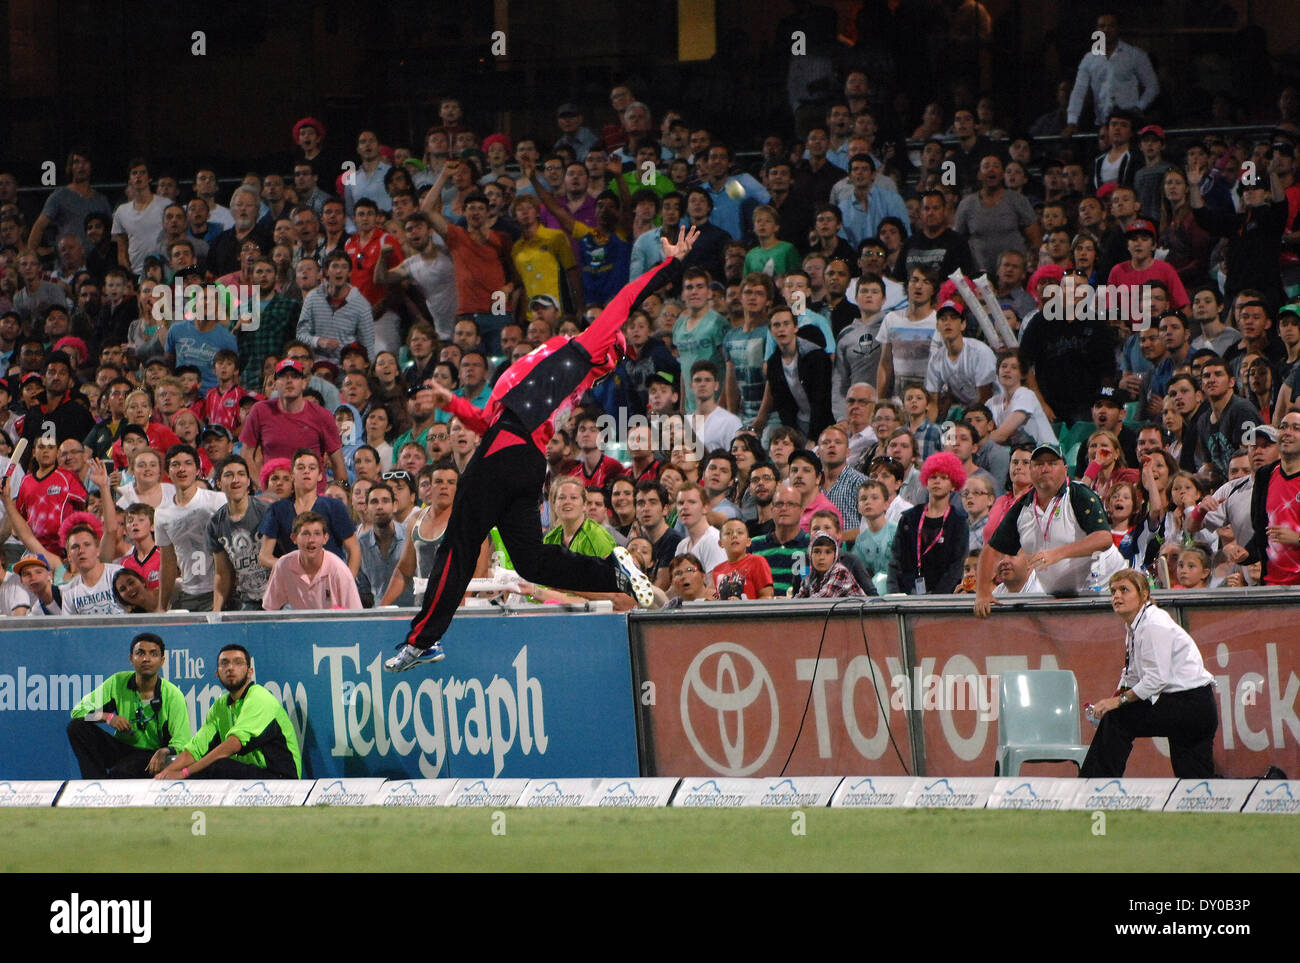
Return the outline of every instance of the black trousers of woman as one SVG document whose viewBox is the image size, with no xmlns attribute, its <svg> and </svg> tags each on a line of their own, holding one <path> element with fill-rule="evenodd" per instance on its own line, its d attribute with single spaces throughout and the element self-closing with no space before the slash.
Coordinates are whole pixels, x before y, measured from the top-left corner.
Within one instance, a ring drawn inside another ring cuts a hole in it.
<svg viewBox="0 0 1300 963">
<path fill-rule="evenodd" d="M 460 479 L 444 537 L 438 548 L 420 613 L 412 620 L 406 643 L 427 649 L 443 637 L 474 573 L 482 543 L 493 526 L 497 527 L 517 573 L 524 579 L 560 589 L 610 593 L 619 591 L 614 560 L 579 555 L 559 546 L 543 544 L 537 497 L 545 481 L 546 461 L 541 453 L 508 414 L 488 429 Z"/>
<path fill-rule="evenodd" d="M 1081 778 L 1117 778 L 1123 776 L 1134 740 L 1139 737 L 1165 736 L 1169 739 L 1171 763 L 1175 777 L 1197 779 L 1212 778 L 1214 774 L 1212 751 L 1218 722 L 1213 686 L 1208 684 L 1195 689 L 1161 694 L 1154 705 L 1149 701 L 1132 702 L 1107 712 L 1102 718 L 1080 770 Z"/>
</svg>

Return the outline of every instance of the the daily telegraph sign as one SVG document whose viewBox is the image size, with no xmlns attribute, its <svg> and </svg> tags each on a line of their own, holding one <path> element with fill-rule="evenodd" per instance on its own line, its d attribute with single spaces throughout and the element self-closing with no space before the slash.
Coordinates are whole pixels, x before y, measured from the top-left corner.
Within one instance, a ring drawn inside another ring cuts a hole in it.
<svg viewBox="0 0 1300 963">
<path fill-rule="evenodd" d="M 182 688 L 194 727 L 225 692 L 215 677 L 216 655 L 224 643 L 243 643 L 253 656 L 256 679 L 283 703 L 303 747 L 304 777 L 550 777 L 633 776 L 639 773 L 625 616 L 608 614 L 492 615 L 459 618 L 445 639 L 446 660 L 399 675 L 384 674 L 382 665 L 405 630 L 406 618 L 249 621 L 209 624 L 204 621 L 78 625 L 41 619 L 42 629 L 17 628 L 8 619 L 0 632 L 0 778 L 64 778 L 78 775 L 64 732 L 72 707 L 112 672 L 127 670 L 129 641 L 139 631 L 157 631 L 167 643 L 165 676 Z"/>
</svg>

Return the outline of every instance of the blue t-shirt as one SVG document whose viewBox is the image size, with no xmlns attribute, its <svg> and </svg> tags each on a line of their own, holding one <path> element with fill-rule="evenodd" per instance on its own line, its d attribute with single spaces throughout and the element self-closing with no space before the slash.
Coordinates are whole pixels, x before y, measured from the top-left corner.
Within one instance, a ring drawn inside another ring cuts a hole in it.
<svg viewBox="0 0 1300 963">
<path fill-rule="evenodd" d="M 609 235 L 603 243 L 598 241 L 593 231 L 581 235 L 577 241 L 582 273 L 585 300 L 588 305 L 607 305 L 628 282 L 632 245 L 615 234 Z"/>
<path fill-rule="evenodd" d="M 325 517 L 328 527 L 327 549 L 347 562 L 347 554 L 343 546 L 343 541 L 355 534 L 356 528 L 346 507 L 341 500 L 326 496 L 318 496 L 311 510 Z M 259 534 L 277 539 L 275 553 L 277 557 L 298 549 L 292 539 L 292 527 L 296 516 L 293 497 L 272 502 L 259 528 Z"/>
<path fill-rule="evenodd" d="M 218 380 L 213 367 L 213 361 L 218 351 L 224 349 L 238 352 L 238 343 L 233 333 L 219 324 L 210 331 L 200 331 L 193 322 L 183 321 L 172 325 L 168 332 L 165 348 L 166 353 L 174 356 L 176 366 L 193 365 L 199 369 L 202 379 L 201 391 L 205 392 L 218 385 Z"/>
</svg>

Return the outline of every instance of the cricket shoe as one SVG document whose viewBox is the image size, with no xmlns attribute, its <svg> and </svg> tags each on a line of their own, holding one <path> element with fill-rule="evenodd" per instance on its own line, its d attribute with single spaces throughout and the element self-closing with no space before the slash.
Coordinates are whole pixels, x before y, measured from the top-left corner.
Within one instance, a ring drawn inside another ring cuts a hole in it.
<svg viewBox="0 0 1300 963">
<path fill-rule="evenodd" d="M 641 608 L 651 608 L 654 602 L 654 595 L 652 583 L 639 569 L 629 552 L 624 547 L 616 547 L 612 554 L 615 564 L 618 590 L 634 598 Z"/>
<path fill-rule="evenodd" d="M 427 650 L 405 643 L 395 656 L 385 661 L 384 665 L 385 671 L 392 673 L 404 672 L 420 665 L 438 662 L 445 658 L 445 654 L 439 642 L 435 642 Z"/>
</svg>

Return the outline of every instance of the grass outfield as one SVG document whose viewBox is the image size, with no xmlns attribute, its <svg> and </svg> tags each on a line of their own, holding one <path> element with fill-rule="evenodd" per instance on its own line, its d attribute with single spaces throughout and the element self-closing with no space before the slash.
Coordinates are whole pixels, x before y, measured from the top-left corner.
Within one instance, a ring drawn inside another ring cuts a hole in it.
<svg viewBox="0 0 1300 963">
<path fill-rule="evenodd" d="M 793 811 L 754 809 L 705 810 L 505 809 L 503 835 L 493 834 L 494 814 L 489 809 L 393 809 L 312 807 L 289 809 L 207 809 L 205 835 L 194 835 L 192 812 L 183 809 L 0 810 L 0 870 L 7 872 L 119 872 L 125 861 L 148 853 L 150 869 L 188 871 L 400 872 L 531 871 L 1028 871 L 1114 870 L 1118 866 L 1167 872 L 1293 872 L 1300 859 L 1293 818 L 1263 815 L 1107 813 L 1105 836 L 1094 835 L 1090 813 L 804 809 L 806 835 L 795 836 Z"/>
</svg>

